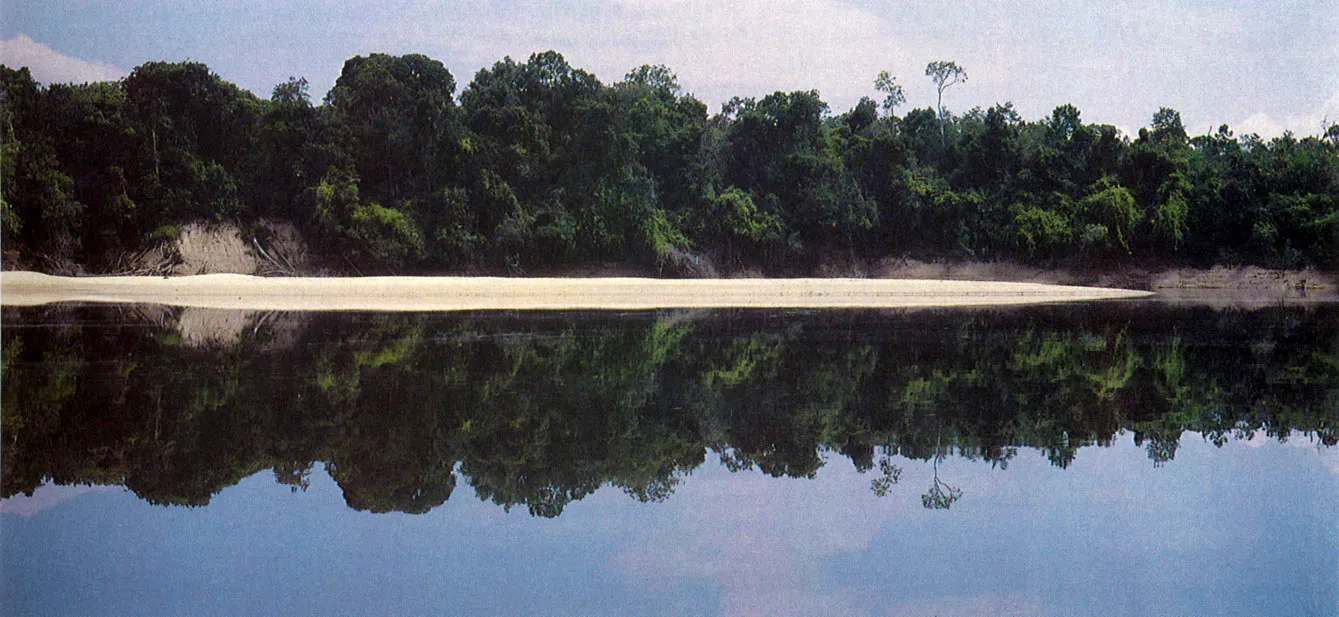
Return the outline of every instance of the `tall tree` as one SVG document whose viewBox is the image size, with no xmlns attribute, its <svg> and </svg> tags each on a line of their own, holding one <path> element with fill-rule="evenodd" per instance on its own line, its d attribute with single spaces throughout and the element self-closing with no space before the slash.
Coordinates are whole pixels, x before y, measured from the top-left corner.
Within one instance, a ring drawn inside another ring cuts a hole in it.
<svg viewBox="0 0 1339 617">
<path fill-rule="evenodd" d="M 256 96 L 223 79 L 200 62 L 167 63 L 152 62 L 136 67 L 122 83 L 137 139 L 135 180 L 130 195 L 137 205 L 136 214 L 141 231 L 148 231 L 165 224 L 174 224 L 195 219 L 236 219 L 248 215 L 242 189 L 254 182 L 249 164 L 252 160 L 262 104 Z"/>
<path fill-rule="evenodd" d="M 328 143 L 317 109 L 312 105 L 308 91 L 308 81 L 304 78 L 292 78 L 275 86 L 261 119 L 262 137 L 257 154 L 257 183 L 248 192 L 257 211 L 265 215 L 281 217 L 300 222 L 304 217 L 300 209 L 300 197 L 308 184 L 321 175 L 334 160 L 328 153 Z"/>
<path fill-rule="evenodd" d="M 471 145 L 457 113 L 454 99 L 455 79 L 441 62 L 416 53 L 400 56 L 373 54 L 348 60 L 339 79 L 326 98 L 327 119 L 344 153 L 344 165 L 357 171 L 353 179 L 363 200 L 381 207 L 382 218 L 416 239 L 421 232 L 423 252 L 395 250 L 389 254 L 421 255 L 434 265 L 457 261 L 476 247 L 477 224 L 466 206 L 464 162 Z M 386 253 L 369 249 L 372 254 Z"/>
<path fill-rule="evenodd" d="M 893 115 L 896 107 L 906 101 L 904 89 L 888 71 L 885 70 L 880 72 L 876 78 L 874 85 L 877 90 L 884 93 L 885 95 L 882 105 L 884 110 L 889 116 Z"/>
<path fill-rule="evenodd" d="M 349 153 L 366 195 L 375 200 L 395 202 L 418 197 L 444 183 L 442 175 L 454 169 L 452 157 L 459 137 L 455 129 L 454 102 L 455 80 L 441 62 L 418 54 L 399 56 L 372 54 L 352 58 L 345 63 L 342 73 L 326 97 L 326 103 L 335 125 L 344 132 Z"/>
<path fill-rule="evenodd" d="M 630 148 L 615 132 L 616 108 L 607 88 L 591 73 L 572 67 L 559 53 L 552 51 L 534 54 L 523 64 L 507 58 L 478 73 L 460 97 L 469 128 L 478 136 L 476 160 L 479 175 L 475 181 L 476 208 L 495 226 L 493 245 L 512 266 L 531 261 L 553 264 L 568 262 L 581 257 L 602 259 L 619 255 L 621 236 L 613 229 L 627 226 L 620 204 L 624 198 L 640 200 L 649 186 L 636 178 L 624 178 Z"/>
<path fill-rule="evenodd" d="M 929 63 L 926 68 L 925 75 L 931 77 L 937 88 L 937 110 L 941 124 L 941 141 L 943 138 L 943 122 L 947 115 L 942 102 L 943 91 L 952 86 L 967 81 L 967 72 L 953 61 L 935 61 Z"/>
<path fill-rule="evenodd" d="M 46 93 L 32 77 L 27 67 L 16 70 L 0 65 L 0 213 L 3 217 L 4 240 L 7 249 L 17 245 L 30 250 L 42 251 L 50 257 L 71 258 L 77 246 L 84 205 L 75 199 L 73 178 L 62 170 L 55 141 L 43 131 L 42 123 Z"/>
</svg>

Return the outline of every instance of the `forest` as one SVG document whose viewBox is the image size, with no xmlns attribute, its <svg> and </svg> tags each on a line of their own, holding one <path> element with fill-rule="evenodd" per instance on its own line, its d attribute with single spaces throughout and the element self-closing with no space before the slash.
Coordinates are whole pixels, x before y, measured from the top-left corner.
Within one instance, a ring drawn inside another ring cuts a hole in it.
<svg viewBox="0 0 1339 617">
<path fill-rule="evenodd" d="M 951 62 L 930 62 L 924 77 L 936 84 L 938 100 L 904 111 L 907 102 L 897 75 L 872 75 L 871 96 L 837 114 L 812 90 L 733 99 L 716 114 L 682 88 L 666 66 L 642 66 L 610 86 L 551 51 L 518 62 L 508 58 L 480 71 L 462 90 L 442 63 L 421 55 L 353 57 L 319 105 L 302 78 L 290 78 L 263 100 L 194 62 L 142 64 L 120 81 L 77 85 L 36 83 L 27 69 L 0 68 L 0 211 L 7 268 L 18 263 L 49 270 L 110 271 L 122 256 L 174 239 L 185 223 L 228 222 L 252 234 L 263 233 L 259 220 L 296 224 L 326 271 L 336 273 L 533 273 L 565 264 L 622 263 L 673 276 L 709 276 L 749 269 L 766 274 L 810 273 L 827 259 L 914 258 L 1008 260 L 1044 265 L 1143 264 L 1236 264 L 1333 269 L 1339 264 L 1339 124 L 1309 137 L 1236 135 L 1225 124 L 1210 134 L 1189 136 L 1177 110 L 1162 108 L 1132 137 L 1109 125 L 1084 123 L 1079 109 L 1066 103 L 1042 119 L 1026 120 L 1008 103 L 954 113 L 947 108 L 968 69 Z"/>
</svg>

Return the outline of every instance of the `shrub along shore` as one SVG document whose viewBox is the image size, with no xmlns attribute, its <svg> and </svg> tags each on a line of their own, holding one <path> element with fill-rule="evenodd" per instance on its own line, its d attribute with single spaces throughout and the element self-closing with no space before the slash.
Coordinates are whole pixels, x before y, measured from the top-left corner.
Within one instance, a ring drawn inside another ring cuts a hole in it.
<svg viewBox="0 0 1339 617">
<path fill-rule="evenodd" d="M 518 62 L 508 58 L 478 72 L 463 90 L 440 62 L 420 55 L 354 57 L 318 105 L 303 79 L 290 79 L 263 99 L 222 79 L 201 63 L 145 63 L 118 82 L 40 85 L 23 69 L 0 68 L 0 176 L 5 267 L 60 273 L 108 273 L 144 268 L 131 258 L 177 242 L 185 226 L 202 221 L 235 226 L 248 246 L 271 247 L 273 222 L 297 230 L 320 271 L 337 274 L 476 272 L 518 274 L 612 262 L 666 276 L 712 277 L 747 272 L 771 276 L 821 275 L 830 263 L 869 263 L 890 255 L 928 260 L 1006 261 L 1036 267 L 1092 268 L 1154 263 L 1180 266 L 1225 264 L 1334 271 L 1339 260 L 1339 124 L 1308 137 L 1235 135 L 1228 126 L 1192 138 L 1175 110 L 1162 108 L 1135 137 L 1081 119 L 1080 110 L 1067 103 L 1040 120 L 1025 120 L 1007 103 L 955 113 L 947 109 L 969 68 L 935 61 L 926 69 L 944 97 L 944 107 L 899 109 L 905 102 L 896 76 L 880 75 L 867 98 L 848 111 L 833 112 L 812 89 L 732 100 L 717 113 L 682 89 L 666 66 L 642 66 L 611 86 L 548 51 Z"/>
</svg>

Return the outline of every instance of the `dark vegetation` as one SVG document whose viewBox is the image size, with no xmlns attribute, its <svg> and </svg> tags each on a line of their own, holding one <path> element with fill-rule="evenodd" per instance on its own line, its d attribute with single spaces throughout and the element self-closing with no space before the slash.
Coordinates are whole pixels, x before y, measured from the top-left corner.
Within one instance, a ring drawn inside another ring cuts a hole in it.
<svg viewBox="0 0 1339 617">
<path fill-rule="evenodd" d="M 302 78 L 277 85 L 267 101 L 224 81 L 200 63 L 147 63 L 119 82 L 40 86 L 23 70 L 0 67 L 0 183 L 5 251 L 105 270 L 118 257 L 171 237 L 180 224 L 204 219 L 247 226 L 263 218 L 298 224 L 329 267 L 341 272 L 532 272 L 543 267 L 614 261 L 683 276 L 750 268 L 770 273 L 806 272 L 835 255 L 855 260 L 887 256 L 962 257 L 1074 264 L 1144 262 L 1335 268 L 1339 261 L 1339 124 L 1317 137 L 1234 135 L 1225 125 L 1212 134 L 1189 137 L 1176 110 L 1161 109 L 1132 140 L 1108 125 L 1083 123 L 1077 108 L 1062 104 L 1049 117 L 1027 122 L 1008 103 L 954 115 L 942 107 L 896 112 L 905 99 L 894 76 L 877 76 L 883 104 L 867 98 L 845 113 L 833 114 L 815 91 L 778 92 L 761 99 L 734 99 L 713 116 L 661 66 L 642 66 L 611 86 L 548 52 L 482 69 L 462 91 L 441 63 L 420 55 L 354 57 L 319 106 Z M 950 61 L 928 66 L 942 103 L 967 74 Z"/>
<path fill-rule="evenodd" d="M 870 476 L 875 493 L 926 488 L 897 486 L 902 457 L 930 461 L 954 454 L 1005 467 L 1016 457 L 1042 455 L 1061 468 L 1084 456 L 1083 447 L 1110 444 L 1126 431 L 1156 465 L 1171 464 L 1183 439 L 1204 439 L 1218 445 L 1260 432 L 1281 440 L 1303 433 L 1332 448 L 1339 440 L 1339 319 L 1334 304 L 1230 312 L 1123 303 L 1098 311 L 1058 306 L 1004 311 L 774 313 L 742 310 L 694 316 L 678 314 L 302 314 L 261 316 L 231 344 L 202 348 L 186 344 L 172 327 L 128 327 L 115 309 L 67 307 L 6 311 L 3 335 L 3 455 L 0 497 L 33 490 L 44 482 L 122 485 L 156 504 L 204 505 L 218 492 L 254 473 L 272 469 L 278 481 L 300 489 L 316 464 L 324 464 L 352 507 L 365 510 L 423 512 L 448 500 L 463 476 L 479 498 L 549 517 L 603 486 L 616 486 L 642 501 L 666 499 L 683 476 L 716 455 L 733 470 L 752 468 L 774 476 L 812 477 L 828 458 L 845 456 Z M 938 477 L 922 497 L 927 508 L 946 508 L 970 489 Z"/>
</svg>

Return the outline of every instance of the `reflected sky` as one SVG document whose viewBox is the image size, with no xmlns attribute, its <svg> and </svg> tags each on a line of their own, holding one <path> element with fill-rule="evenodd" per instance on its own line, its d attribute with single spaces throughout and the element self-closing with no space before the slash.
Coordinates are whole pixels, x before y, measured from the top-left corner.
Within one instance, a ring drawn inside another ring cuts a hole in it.
<svg viewBox="0 0 1339 617">
<path fill-rule="evenodd" d="M 0 515 L 0 613 L 7 615 L 271 615 L 275 614 L 682 615 L 897 615 L 1018 613 L 1044 615 L 1337 615 L 1339 606 L 1339 453 L 1296 435 L 1284 445 L 1262 435 L 1218 448 L 1187 432 L 1175 460 L 1157 468 L 1126 433 L 1111 448 L 1085 447 L 1068 469 L 1059 469 L 1034 450 L 1024 449 L 1004 469 L 954 456 L 938 463 L 938 477 L 965 492 L 950 510 L 926 510 L 920 500 L 934 476 L 930 463 L 893 458 L 904 472 L 886 497 L 877 497 L 869 486 L 878 471 L 860 474 L 844 456 L 830 455 L 815 479 L 775 478 L 709 463 L 694 470 L 666 503 L 639 503 L 609 486 L 570 506 L 551 520 L 475 499 L 452 499 L 423 515 L 366 513 L 348 508 L 338 486 L 318 467 L 306 492 L 293 492 L 266 472 L 252 475 L 199 508 L 153 506 L 120 489 L 75 494 L 20 516 L 9 499 Z"/>
</svg>

